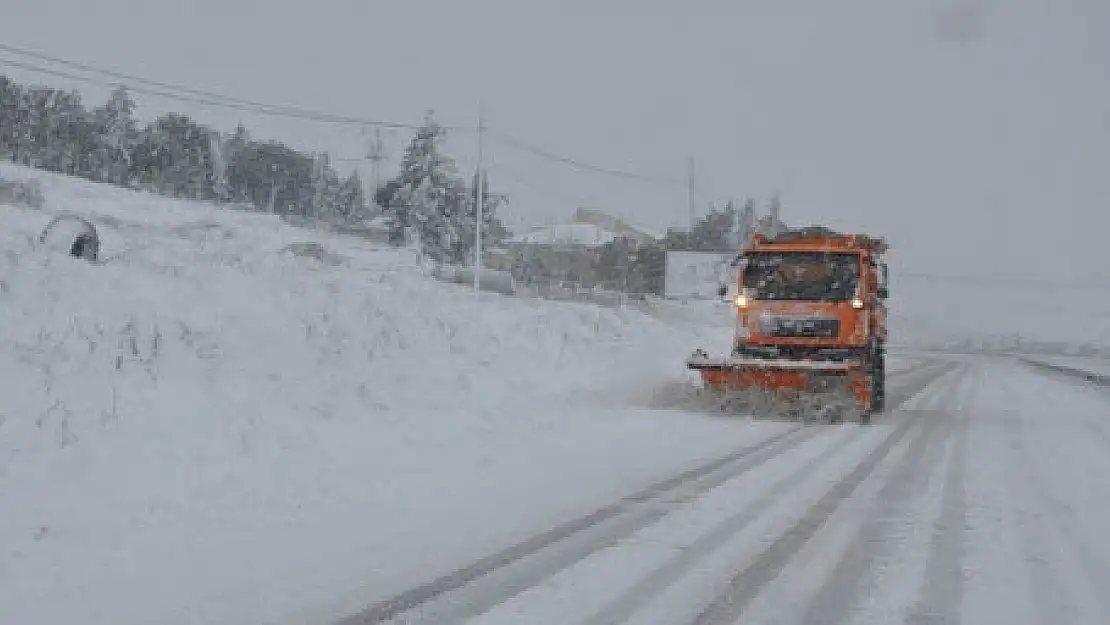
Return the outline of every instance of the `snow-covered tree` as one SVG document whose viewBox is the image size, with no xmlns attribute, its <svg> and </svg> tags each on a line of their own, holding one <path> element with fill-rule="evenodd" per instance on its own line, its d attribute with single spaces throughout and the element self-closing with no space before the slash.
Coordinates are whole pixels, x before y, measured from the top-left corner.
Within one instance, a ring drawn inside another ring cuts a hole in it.
<svg viewBox="0 0 1110 625">
<path fill-rule="evenodd" d="M 319 215 L 327 219 L 358 220 L 368 217 L 366 194 L 357 174 L 343 180 L 330 166 L 315 167 L 312 157 L 275 141 L 254 141 L 241 123 L 230 136 L 204 126 L 185 115 L 168 113 L 141 128 L 135 117 L 136 105 L 125 86 L 115 89 L 106 103 L 90 111 L 84 108 L 78 94 L 43 86 L 23 86 L 0 74 L 0 158 L 27 165 L 125 186 L 137 186 L 153 192 L 192 199 L 244 202 L 282 214 Z M 421 140 L 428 158 L 413 158 L 406 180 L 415 180 L 420 166 L 429 170 L 436 203 L 423 202 L 428 211 L 439 212 L 446 227 L 447 215 L 464 214 L 466 186 L 455 178 L 448 158 L 437 164 L 434 145 L 441 133 L 431 127 Z"/>
<path fill-rule="evenodd" d="M 457 175 L 454 161 L 440 149 L 447 131 L 429 113 L 423 126 L 417 130 L 404 155 L 399 175 L 385 184 L 376 196 L 386 217 L 392 241 L 401 242 L 407 229 L 414 228 L 419 236 L 425 254 L 436 261 L 462 263 L 472 246 L 474 215 L 475 211 L 466 182 Z M 470 238 L 466 237 L 469 225 Z"/>
<path fill-rule="evenodd" d="M 212 180 L 212 148 L 210 137 L 213 130 L 198 124 L 187 116 L 171 113 L 160 117 L 141 132 L 131 159 L 133 176 L 153 190 L 170 196 L 200 200 L 214 199 Z"/>
<path fill-rule="evenodd" d="M 217 188 L 225 201 L 236 202 L 247 201 L 250 197 L 246 190 L 236 186 L 232 179 L 232 166 L 239 158 L 250 142 L 250 134 L 242 123 L 238 123 L 234 131 L 229 135 L 221 137 L 219 148 L 219 156 L 214 167 Z"/>
<path fill-rule="evenodd" d="M 20 118 L 20 108 L 23 97 L 23 87 L 5 76 L 0 75 L 0 155 L 13 161 L 18 161 L 17 139 L 22 122 Z"/>
<path fill-rule="evenodd" d="M 94 179 L 125 185 L 130 182 L 130 161 L 131 155 L 138 141 L 139 131 L 134 116 L 135 104 L 125 87 L 120 86 L 113 91 L 107 103 L 95 109 L 93 113 L 93 118 L 97 134 L 96 146 L 90 157 L 90 173 Z"/>
<path fill-rule="evenodd" d="M 77 93 L 45 87 L 32 87 L 24 92 L 19 114 L 25 123 L 17 131 L 21 151 L 31 154 L 29 159 L 22 159 L 38 167 L 52 171 L 70 174 L 76 173 L 81 148 L 89 143 L 91 135 L 86 112 Z"/>
<path fill-rule="evenodd" d="M 312 206 L 311 211 L 313 218 L 326 221 L 339 221 L 340 209 L 339 203 L 341 182 L 339 176 L 331 166 L 331 160 L 325 151 L 313 158 L 312 177 Z"/>
<path fill-rule="evenodd" d="M 488 172 L 483 171 L 481 188 L 483 197 L 482 244 L 486 246 L 498 243 L 508 237 L 508 231 L 498 215 L 499 211 L 507 205 L 509 199 L 505 194 L 492 191 L 489 179 Z M 468 209 L 468 216 L 466 223 L 469 230 L 469 238 L 473 239 L 473 225 L 476 221 L 476 204 L 478 189 L 478 177 L 476 173 L 472 179 L 470 196 L 472 204 Z"/>
<path fill-rule="evenodd" d="M 781 218 L 781 202 L 780 198 L 776 193 L 767 204 L 767 213 L 759 222 L 759 232 L 768 235 L 773 236 L 787 229 Z"/>
<path fill-rule="evenodd" d="M 338 192 L 337 205 L 338 216 L 341 221 L 350 223 L 370 218 L 365 191 L 357 170 L 348 177 L 342 181 Z"/>
<path fill-rule="evenodd" d="M 755 229 L 755 200 L 750 198 L 745 201 L 744 208 L 740 211 L 737 238 L 737 248 L 747 245 Z"/>
</svg>

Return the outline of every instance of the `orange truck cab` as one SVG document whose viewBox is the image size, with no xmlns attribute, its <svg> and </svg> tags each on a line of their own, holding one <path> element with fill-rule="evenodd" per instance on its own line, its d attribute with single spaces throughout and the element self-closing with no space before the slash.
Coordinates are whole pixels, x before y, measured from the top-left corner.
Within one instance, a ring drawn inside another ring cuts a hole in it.
<svg viewBox="0 0 1110 625">
<path fill-rule="evenodd" d="M 700 371 L 704 383 L 710 388 L 733 390 L 754 389 L 799 393 L 842 390 L 855 402 L 861 421 L 868 421 L 872 413 L 883 411 L 885 395 L 885 346 L 887 338 L 887 267 L 882 257 L 888 248 L 884 240 L 861 234 L 842 234 L 820 226 L 788 231 L 772 238 L 756 235 L 732 263 L 740 270 L 733 302 L 737 313 L 733 345 L 729 357 L 712 358 L 699 349 L 687 360 L 688 368 Z"/>
</svg>

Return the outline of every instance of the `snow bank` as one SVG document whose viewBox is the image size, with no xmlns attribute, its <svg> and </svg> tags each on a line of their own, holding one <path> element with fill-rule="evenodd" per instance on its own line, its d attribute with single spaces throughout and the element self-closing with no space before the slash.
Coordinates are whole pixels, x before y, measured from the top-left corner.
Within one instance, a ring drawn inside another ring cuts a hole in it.
<svg viewBox="0 0 1110 625">
<path fill-rule="evenodd" d="M 1099 376 L 1110 377 L 1110 358 L 1063 356 L 1036 356 L 1026 358 L 1032 361 L 1076 371 L 1090 373 Z"/>
<path fill-rule="evenodd" d="M 344 593 L 381 595 L 497 548 L 778 425 L 753 425 L 636 408 L 655 383 L 677 376 L 693 344 L 726 345 L 732 326 L 697 327 L 630 310 L 507 298 L 429 279 L 404 251 L 376 249 L 370 243 L 292 227 L 273 217 L 160 198 L 4 165 L 0 178 L 40 181 L 47 200 L 41 209 L 0 205 L 0 503 L 0 614 L 12 622 L 93 624 L 271 622 L 316 605 L 326 614 Z M 92 222 L 100 233 L 102 263 L 92 265 L 36 243 L 37 234 L 60 211 L 71 211 Z"/>
</svg>

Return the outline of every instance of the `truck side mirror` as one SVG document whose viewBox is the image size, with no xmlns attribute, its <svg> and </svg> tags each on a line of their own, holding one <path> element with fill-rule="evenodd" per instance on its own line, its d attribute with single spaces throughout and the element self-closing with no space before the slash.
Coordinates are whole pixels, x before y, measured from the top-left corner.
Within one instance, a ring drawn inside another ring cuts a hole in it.
<svg viewBox="0 0 1110 625">
<path fill-rule="evenodd" d="M 718 295 L 720 299 L 724 299 L 727 297 L 728 289 L 727 285 L 721 285 L 718 289 Z"/>
<path fill-rule="evenodd" d="M 877 295 L 879 299 L 887 299 L 889 296 L 888 287 L 884 286 L 880 286 L 877 290 Z"/>
</svg>

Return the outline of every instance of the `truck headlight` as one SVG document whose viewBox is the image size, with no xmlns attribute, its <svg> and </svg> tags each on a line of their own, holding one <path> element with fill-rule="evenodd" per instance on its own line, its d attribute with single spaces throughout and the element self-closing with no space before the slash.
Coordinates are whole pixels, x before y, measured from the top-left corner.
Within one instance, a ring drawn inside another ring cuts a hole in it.
<svg viewBox="0 0 1110 625">
<path fill-rule="evenodd" d="M 854 297 L 851 302 L 852 308 L 857 309 L 861 309 L 864 307 L 864 303 L 862 299 L 858 297 Z"/>
</svg>

